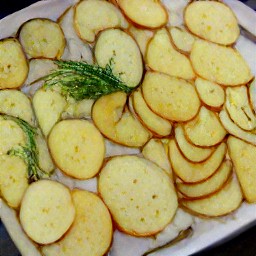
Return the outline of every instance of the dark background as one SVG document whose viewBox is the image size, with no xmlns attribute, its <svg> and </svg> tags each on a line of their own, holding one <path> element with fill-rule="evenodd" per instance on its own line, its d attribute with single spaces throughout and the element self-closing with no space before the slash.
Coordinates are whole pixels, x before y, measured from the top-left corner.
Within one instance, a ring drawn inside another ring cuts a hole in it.
<svg viewBox="0 0 256 256">
<path fill-rule="evenodd" d="M 222 244 L 201 252 L 192 256 L 256 256 L 256 227 L 253 227 L 236 237 L 229 241 Z M 14 12 L 31 4 L 37 1 L 33 0 L 10 0 L 4 1 L 6 0 L 0 0 L 0 18 L 2 18 L 9 14 Z M 11 241 L 3 225 L 0 220 L 0 256 L 21 256 L 17 250 Z M 247 1 L 242 1 L 256 8 L 256 0 L 249 0 Z"/>
<path fill-rule="evenodd" d="M 36 2 L 35 0 L 0 0 L 0 18 L 2 18 L 7 15 L 19 10 L 32 4 Z"/>
</svg>

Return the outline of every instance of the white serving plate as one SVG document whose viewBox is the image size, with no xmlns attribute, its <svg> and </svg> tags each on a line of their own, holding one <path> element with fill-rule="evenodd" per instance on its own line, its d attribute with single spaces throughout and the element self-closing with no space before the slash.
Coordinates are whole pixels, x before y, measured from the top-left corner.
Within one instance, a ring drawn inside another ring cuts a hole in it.
<svg viewBox="0 0 256 256">
<path fill-rule="evenodd" d="M 177 244 L 152 255 L 159 256 L 166 256 L 170 255 L 181 256 L 191 255 L 215 244 L 223 242 L 237 235 L 252 226 L 256 224 L 256 204 L 251 204 L 243 203 L 241 207 L 232 214 L 222 218 L 205 220 L 195 218 L 195 223 L 193 227 L 194 232 L 192 236 L 183 240 Z M 49 18 L 56 20 L 68 7 L 76 2 L 76 0 L 47 0 L 38 2 L 20 11 L 8 16 L 0 21 L 0 38 L 15 36 L 17 30 L 22 23 L 29 19 L 38 17 Z M 22 230 L 16 217 L 16 213 L 11 209 L 0 199 L 0 217 L 11 237 L 23 256 L 40 256 L 41 254 L 33 243 L 27 238 Z M 224 0 L 231 7 L 238 17 L 239 24 L 256 36 L 256 14 L 253 10 L 236 0 Z M 241 35 L 236 46 L 249 64 L 254 75 L 256 75 L 256 44 Z M 174 9 L 180 11 L 186 0 L 161 0 L 166 4 L 174 5 Z"/>
</svg>

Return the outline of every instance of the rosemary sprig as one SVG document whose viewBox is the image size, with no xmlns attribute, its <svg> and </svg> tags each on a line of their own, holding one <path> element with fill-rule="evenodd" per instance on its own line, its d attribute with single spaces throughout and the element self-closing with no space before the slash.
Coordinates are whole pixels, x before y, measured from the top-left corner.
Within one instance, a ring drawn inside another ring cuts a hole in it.
<svg viewBox="0 0 256 256">
<path fill-rule="evenodd" d="M 43 171 L 39 166 L 38 152 L 37 145 L 35 139 L 35 137 L 37 134 L 36 128 L 33 127 L 28 123 L 20 118 L 8 115 L 0 115 L 6 120 L 11 120 L 18 124 L 21 129 L 22 129 L 26 136 L 27 141 L 25 146 L 16 146 L 8 151 L 7 154 L 17 156 L 24 160 L 28 167 L 28 177 L 31 183 L 32 182 L 38 180 L 44 177 L 49 177 L 49 174 Z"/>
<path fill-rule="evenodd" d="M 58 67 L 56 70 L 54 70 L 48 75 L 42 78 L 45 82 L 45 87 L 59 86 L 61 88 L 61 92 L 66 96 L 71 97 L 78 101 L 84 99 L 96 99 L 102 96 L 118 91 L 123 91 L 129 94 L 133 89 L 122 82 L 120 78 L 114 75 L 112 69 L 112 60 L 110 60 L 110 63 L 103 68 L 97 65 L 91 65 L 85 62 L 69 61 L 55 61 Z"/>
</svg>

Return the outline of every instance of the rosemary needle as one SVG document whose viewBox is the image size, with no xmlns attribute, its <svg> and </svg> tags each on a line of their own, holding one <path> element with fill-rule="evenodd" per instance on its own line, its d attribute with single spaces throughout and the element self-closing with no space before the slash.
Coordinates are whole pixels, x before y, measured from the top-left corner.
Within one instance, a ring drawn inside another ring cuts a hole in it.
<svg viewBox="0 0 256 256">
<path fill-rule="evenodd" d="M 48 75 L 42 78 L 45 82 L 45 87 L 59 86 L 61 88 L 61 92 L 66 96 L 71 97 L 78 101 L 84 99 L 96 99 L 102 96 L 118 91 L 123 91 L 126 93 L 130 93 L 133 89 L 125 84 L 116 76 L 113 73 L 111 65 L 112 62 L 111 59 L 109 64 L 107 64 L 105 68 L 95 65 L 91 65 L 85 62 L 69 61 L 55 61 L 58 67 L 56 70 L 54 70 Z"/>
<path fill-rule="evenodd" d="M 10 120 L 15 122 L 22 129 L 26 136 L 27 141 L 25 145 L 24 146 L 18 145 L 20 146 L 16 146 L 8 151 L 7 154 L 17 156 L 24 160 L 28 167 L 28 177 L 31 183 L 32 182 L 38 180 L 44 177 L 48 177 L 50 175 L 39 168 L 38 151 L 36 142 L 35 137 L 37 134 L 36 128 L 33 127 L 28 123 L 20 118 L 8 115 L 0 115 L 6 120 Z"/>
</svg>

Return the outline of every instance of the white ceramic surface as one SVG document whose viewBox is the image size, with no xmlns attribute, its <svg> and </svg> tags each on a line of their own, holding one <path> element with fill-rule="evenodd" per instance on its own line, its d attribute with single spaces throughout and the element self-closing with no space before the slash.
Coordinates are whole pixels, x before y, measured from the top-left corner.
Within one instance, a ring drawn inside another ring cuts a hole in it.
<svg viewBox="0 0 256 256">
<path fill-rule="evenodd" d="M 238 234 L 256 223 L 256 205 L 250 205 L 243 203 L 241 207 L 235 212 L 229 216 L 213 220 L 205 220 L 197 219 L 193 227 L 194 231 L 193 236 L 180 242 L 174 246 L 152 255 L 159 256 L 167 256 L 171 255 L 180 256 L 190 255 L 214 244 L 222 242 Z M 65 9 L 75 2 L 71 0 L 49 0 L 39 2 L 29 7 L 11 15 L 5 18 L 0 21 L 0 39 L 5 37 L 14 36 L 20 24 L 29 19 L 37 17 L 41 17 L 50 18 L 56 20 Z M 23 256 L 37 256 L 41 254 L 35 249 L 33 244 L 26 238 L 24 236 L 15 217 L 14 211 L 10 210 L 0 199 L 0 216 L 7 229 L 15 243 L 21 252 Z M 256 16 L 255 12 L 236 0 L 226 0 L 225 2 L 231 6 L 238 17 L 238 19 L 242 26 L 256 33 Z M 255 76 L 256 74 L 256 45 L 254 44 L 244 37 L 240 37 L 236 46 L 250 65 Z M 176 0 L 177 6 L 184 4 L 185 0 Z M 173 0 L 163 0 L 164 4 Z"/>
</svg>

